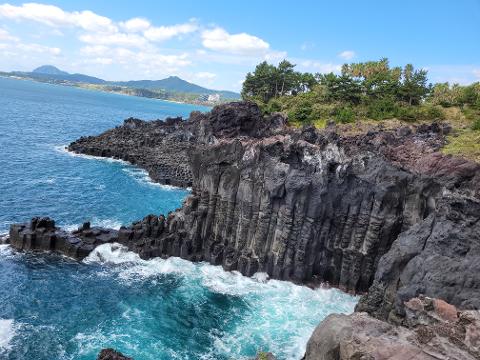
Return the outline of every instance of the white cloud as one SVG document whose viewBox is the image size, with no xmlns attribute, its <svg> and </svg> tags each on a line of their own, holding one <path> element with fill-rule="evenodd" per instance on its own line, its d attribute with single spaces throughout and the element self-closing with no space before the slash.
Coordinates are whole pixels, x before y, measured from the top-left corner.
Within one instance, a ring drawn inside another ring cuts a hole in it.
<svg viewBox="0 0 480 360">
<path fill-rule="evenodd" d="M 133 66 L 136 70 L 136 77 L 148 74 L 159 74 L 166 75 L 191 64 L 188 54 L 184 53 L 180 54 L 162 54 L 157 48 L 148 48 L 138 51 L 133 51 L 127 48 L 121 47 L 111 47 L 103 45 L 91 45 L 81 48 L 80 52 L 84 57 L 84 63 L 93 63 L 105 65 L 120 65 L 124 67 L 128 67 Z"/>
<path fill-rule="evenodd" d="M 10 42 L 15 41 L 19 41 L 19 38 L 16 37 L 11 35 L 9 32 L 4 29 L 0 28 L 0 41 L 6 41 Z"/>
<path fill-rule="evenodd" d="M 217 76 L 216 74 L 208 72 L 200 72 L 195 74 L 195 77 L 199 79 L 212 80 L 216 78 Z"/>
<path fill-rule="evenodd" d="M 171 26 L 151 27 L 144 31 L 144 36 L 148 39 L 152 41 L 163 41 L 177 36 L 186 34 L 191 33 L 197 30 L 198 26 L 193 23 L 186 23 L 184 24 L 179 24 Z"/>
<path fill-rule="evenodd" d="M 302 46 L 301 44 L 300 48 L 302 51 L 306 51 L 314 48 L 315 46 L 316 45 L 312 42 L 307 41 L 307 42 L 302 43 Z"/>
<path fill-rule="evenodd" d="M 114 62 L 113 59 L 109 58 L 100 57 L 100 58 L 87 59 L 86 62 L 95 64 L 106 65 L 110 65 Z"/>
<path fill-rule="evenodd" d="M 113 45 L 131 47 L 136 47 L 141 48 L 147 44 L 147 40 L 141 36 L 135 34 L 117 33 L 110 34 L 106 33 L 106 34 L 101 33 L 99 34 L 85 34 L 80 36 L 79 40 L 85 43 L 97 45 Z"/>
<path fill-rule="evenodd" d="M 21 50 L 25 52 L 46 53 L 48 53 L 55 56 L 60 55 L 61 51 L 61 49 L 57 47 L 50 47 L 37 44 L 27 44 L 19 43 L 15 45 L 16 48 Z"/>
<path fill-rule="evenodd" d="M 354 51 L 350 50 L 346 50 L 338 54 L 339 57 L 345 60 L 350 60 L 356 56 L 356 53 Z"/>
<path fill-rule="evenodd" d="M 472 71 L 474 75 L 477 79 L 480 79 L 480 69 L 473 69 L 473 71 Z"/>
<path fill-rule="evenodd" d="M 32 53 L 39 54 L 43 54 L 48 55 L 57 56 L 61 54 L 61 49 L 57 47 L 51 47 L 38 44 L 34 43 L 23 43 L 17 40 L 10 43 L 6 43 L 2 44 L 2 49 L 8 49 L 12 54 L 24 56 L 31 56 Z"/>
<path fill-rule="evenodd" d="M 147 19 L 135 17 L 125 22 L 121 22 L 120 25 L 125 31 L 130 32 L 141 32 L 146 30 L 151 27 L 151 23 Z"/>
<path fill-rule="evenodd" d="M 0 5 L 0 17 L 17 20 L 30 20 L 54 27 L 69 26 L 75 26 L 83 29 L 89 31 L 116 32 L 118 29 L 109 18 L 98 15 L 88 10 L 79 12 L 67 12 L 56 6 L 34 3 L 26 3 L 20 6 L 15 6 L 8 4 L 4 4 Z"/>
<path fill-rule="evenodd" d="M 2 41 L 1 48 L 4 49 L 8 49 L 10 52 L 10 54 L 20 54 L 24 55 L 30 53 L 41 53 L 48 54 L 56 56 L 60 55 L 61 49 L 57 47 L 51 47 L 33 43 L 22 43 L 19 38 L 11 35 L 6 29 L 0 28 L 0 41 Z"/>
<path fill-rule="evenodd" d="M 231 34 L 219 27 L 208 30 L 204 30 L 202 33 L 202 42 L 203 46 L 211 50 L 239 55 L 263 55 L 267 53 L 270 47 L 270 45 L 265 41 L 255 36 L 245 33 Z"/>
<path fill-rule="evenodd" d="M 300 66 L 305 69 L 322 73 L 338 72 L 342 69 L 340 64 L 328 63 L 323 63 L 318 61 L 312 60 L 303 60 L 299 62 Z"/>
<path fill-rule="evenodd" d="M 189 81 L 199 84 L 203 86 L 208 86 L 212 85 L 217 78 L 217 74 L 205 71 L 201 71 L 194 74 L 183 74 L 184 78 L 185 78 Z"/>
<path fill-rule="evenodd" d="M 99 57 L 109 54 L 107 53 L 111 50 L 109 47 L 102 45 L 96 45 L 94 46 L 85 46 L 80 49 L 80 51 L 83 55 L 90 56 L 101 56 Z"/>
<path fill-rule="evenodd" d="M 275 62 L 279 62 L 282 60 L 287 58 L 287 52 L 283 51 L 268 51 L 263 57 L 264 60 L 275 63 Z"/>
<path fill-rule="evenodd" d="M 53 63 L 68 70 L 86 73 L 101 77 L 114 79 L 151 78 L 175 74 L 187 76 L 200 82 L 208 83 L 221 81 L 229 76 L 220 75 L 223 71 L 220 65 L 218 75 L 203 70 L 200 65 L 206 65 L 204 69 L 212 69 L 211 64 L 237 66 L 237 73 L 246 72 L 263 60 L 275 63 L 286 57 L 286 52 L 271 49 L 270 44 L 259 37 L 243 32 L 232 34 L 220 27 L 206 27 L 201 25 L 197 19 L 190 19 L 182 23 L 169 25 L 155 24 L 146 18 L 140 17 L 127 18 L 116 21 L 88 10 L 78 11 L 67 11 L 57 6 L 38 3 L 25 3 L 21 5 L 12 5 L 5 3 L 0 5 L 0 45 L 4 56 L 0 56 L 0 69 L 26 69 L 46 63 Z M 195 42 L 191 51 L 182 51 L 182 46 L 176 49 L 173 45 L 166 48 L 160 48 L 158 42 L 187 37 Z M 9 30 L 21 27 L 28 33 L 29 39 L 37 44 L 28 43 L 21 38 L 15 37 L 4 29 L 3 23 L 8 24 Z M 40 24 L 44 27 L 38 32 L 38 26 L 28 27 L 22 23 Z M 41 38 L 49 41 L 41 45 Z M 232 80 L 226 80 L 225 84 L 230 84 Z M 195 60 L 195 67 L 191 66 Z"/>
</svg>

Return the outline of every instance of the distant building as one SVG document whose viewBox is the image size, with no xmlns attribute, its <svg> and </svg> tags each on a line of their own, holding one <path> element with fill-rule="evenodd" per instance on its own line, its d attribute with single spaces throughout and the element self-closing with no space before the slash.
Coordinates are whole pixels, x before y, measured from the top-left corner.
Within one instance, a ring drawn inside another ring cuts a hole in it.
<svg viewBox="0 0 480 360">
<path fill-rule="evenodd" d="M 216 102 L 220 101 L 220 94 L 212 94 L 208 96 L 208 101 L 211 102 Z"/>
</svg>

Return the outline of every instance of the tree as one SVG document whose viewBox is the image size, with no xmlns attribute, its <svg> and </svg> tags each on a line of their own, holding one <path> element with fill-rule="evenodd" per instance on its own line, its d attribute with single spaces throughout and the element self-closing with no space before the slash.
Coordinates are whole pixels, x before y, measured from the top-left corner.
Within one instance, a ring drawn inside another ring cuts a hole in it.
<svg viewBox="0 0 480 360">
<path fill-rule="evenodd" d="M 361 82 L 357 79 L 352 78 L 350 75 L 344 74 L 338 76 L 332 73 L 327 74 L 318 75 L 320 84 L 325 86 L 327 90 L 326 96 L 329 101 L 336 101 L 349 103 L 355 105 L 359 104 L 361 100 L 362 96 L 362 89 Z"/>
<path fill-rule="evenodd" d="M 388 97 L 395 97 L 398 92 L 402 70 L 398 67 L 390 68 L 388 58 L 383 58 L 378 61 L 372 61 L 361 63 L 346 64 L 342 66 L 342 75 L 350 76 L 359 80 L 364 88 L 365 95 L 373 99 L 378 99 Z"/>
<path fill-rule="evenodd" d="M 270 99 L 287 95 L 295 95 L 298 93 L 309 91 L 317 82 L 313 74 L 307 73 L 302 73 L 294 71 L 295 65 L 286 60 L 282 60 L 277 67 L 269 64 L 265 61 L 257 65 L 253 73 L 248 73 L 243 84 L 242 95 L 243 99 L 255 99 L 260 100 L 266 104 Z"/>
<path fill-rule="evenodd" d="M 427 85 L 427 71 L 422 69 L 420 70 L 415 70 L 412 64 L 407 64 L 404 68 L 402 74 L 402 83 L 399 89 L 398 95 L 400 100 L 406 102 L 410 105 L 418 105 L 425 96 L 431 91 L 431 87 Z"/>
<path fill-rule="evenodd" d="M 265 103 L 270 99 L 276 95 L 278 84 L 278 76 L 276 67 L 264 61 L 256 66 L 255 71 L 253 73 L 248 73 L 243 84 L 242 93 L 242 97 L 246 99 L 258 98 Z"/>
<path fill-rule="evenodd" d="M 285 95 L 285 93 L 291 91 L 294 87 L 298 76 L 294 69 L 295 65 L 286 60 L 281 61 L 276 69 L 276 77 L 277 77 L 276 81 L 278 85 L 275 93 L 275 97 Z"/>
</svg>

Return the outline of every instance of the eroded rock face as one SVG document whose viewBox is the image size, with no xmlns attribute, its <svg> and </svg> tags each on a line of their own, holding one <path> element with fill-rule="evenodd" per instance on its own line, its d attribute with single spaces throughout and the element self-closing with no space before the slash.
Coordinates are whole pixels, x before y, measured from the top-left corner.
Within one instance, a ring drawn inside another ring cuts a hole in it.
<svg viewBox="0 0 480 360">
<path fill-rule="evenodd" d="M 422 297 L 411 299 L 406 305 L 406 326 L 396 326 L 374 318 L 366 313 L 358 312 L 351 315 L 342 315 L 336 314 L 328 316 L 315 330 L 307 345 L 305 360 L 340 360 L 373 359 L 377 360 L 390 359 L 407 359 L 430 360 L 446 359 L 453 360 L 471 360 L 480 358 L 480 311 L 459 311 L 453 306 L 441 300 Z"/>
<path fill-rule="evenodd" d="M 443 145 L 448 126 L 435 124 L 389 131 L 374 129 L 362 135 L 342 138 L 330 128 L 321 133 L 311 127 L 295 130 L 285 126 L 285 119 L 280 115 L 263 117 L 255 103 L 239 102 L 215 107 L 209 114 L 193 113 L 187 121 L 173 119 L 149 122 L 129 118 L 122 126 L 95 137 L 82 138 L 70 145 L 71 150 L 95 155 L 120 157 L 146 168 L 155 180 L 185 186 L 192 185 L 192 194 L 181 209 L 166 216 L 151 215 L 140 221 L 120 230 L 118 239 L 145 258 L 160 256 L 179 256 L 194 261 L 206 261 L 249 275 L 259 271 L 267 272 L 271 277 L 302 282 L 326 282 L 352 292 L 366 292 L 372 283 L 381 257 L 388 252 L 400 234 L 410 250 L 411 242 L 420 244 L 413 233 L 405 233 L 414 226 L 429 230 L 429 220 L 436 219 L 437 224 L 444 223 L 439 204 L 446 204 L 444 198 L 461 199 L 478 202 L 478 182 L 480 170 L 477 164 L 441 155 L 437 150 Z M 403 270 L 404 257 L 390 252 L 394 269 L 400 269 L 397 277 L 387 270 L 387 264 L 380 267 L 383 278 L 372 289 L 370 299 L 362 302 L 388 315 L 397 302 L 396 312 L 401 314 L 401 302 L 424 291 L 413 275 L 405 281 L 409 269 Z M 461 211 L 456 211 L 459 222 L 450 224 L 460 233 L 464 222 L 472 224 L 472 230 L 467 232 L 473 247 L 478 241 L 478 225 L 465 218 L 477 216 Z M 447 300 L 457 305 L 476 304 L 476 300 L 466 300 L 466 291 L 462 296 L 450 296 Z M 476 274 L 466 284 L 457 280 L 457 288 L 473 289 L 480 283 Z M 437 290 L 453 280 L 439 276 Z M 427 295 L 444 296 L 449 294 L 431 290 Z M 412 285 L 399 286 L 398 279 L 402 273 L 402 280 Z M 164 169 L 167 161 L 172 165 L 172 171 Z M 424 253 L 428 259 L 429 247 Z"/>
<path fill-rule="evenodd" d="M 405 315 L 404 302 L 421 294 L 442 299 L 463 309 L 480 309 L 480 203 L 471 199 L 446 197 L 440 201 L 435 212 L 409 230 L 401 234 L 378 264 L 374 282 L 368 293 L 360 301 L 357 307 L 357 311 L 366 311 L 380 319 L 401 322 Z"/>
<path fill-rule="evenodd" d="M 255 104 L 247 102 L 235 102 L 215 107 L 210 113 L 193 112 L 187 122 L 180 118 L 168 118 L 164 121 L 144 121 L 132 118 L 125 120 L 123 125 L 107 131 L 98 136 L 83 137 L 67 146 L 70 151 L 89 155 L 122 159 L 145 169 L 153 180 L 162 184 L 172 185 L 182 187 L 191 187 L 193 180 L 188 153 L 198 144 L 212 144 L 217 142 L 219 137 L 228 138 L 247 136 L 252 137 L 259 137 L 266 136 L 284 128 L 285 118 L 280 115 L 274 115 L 267 119 L 263 119 L 260 111 Z"/>
<path fill-rule="evenodd" d="M 129 229 L 120 230 L 120 239 L 125 243 L 139 239 L 132 248 L 146 258 L 173 255 L 196 261 L 202 260 L 221 265 L 228 270 L 237 270 L 249 276 L 260 270 L 275 278 L 298 281 L 326 281 L 350 291 L 366 291 L 371 283 L 378 259 L 389 249 L 392 242 L 401 231 L 427 216 L 432 210 L 429 201 L 440 190 L 430 179 L 417 177 L 369 154 L 350 155 L 340 146 L 334 143 L 320 144 L 294 139 L 292 135 L 278 135 L 259 140 L 233 141 L 223 140 L 216 145 L 197 147 L 192 155 L 193 191 L 181 210 L 158 222 L 162 224 L 160 232 L 156 220 L 148 229 L 151 218 Z"/>
</svg>

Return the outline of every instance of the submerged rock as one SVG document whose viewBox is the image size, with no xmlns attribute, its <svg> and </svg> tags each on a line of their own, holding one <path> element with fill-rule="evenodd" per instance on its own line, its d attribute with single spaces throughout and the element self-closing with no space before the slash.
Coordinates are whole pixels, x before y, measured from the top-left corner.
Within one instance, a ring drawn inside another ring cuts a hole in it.
<svg viewBox="0 0 480 360">
<path fill-rule="evenodd" d="M 97 358 L 97 360 L 133 360 L 132 358 L 125 356 L 121 353 L 113 349 L 109 348 L 107 349 L 102 349 Z"/>
</svg>

